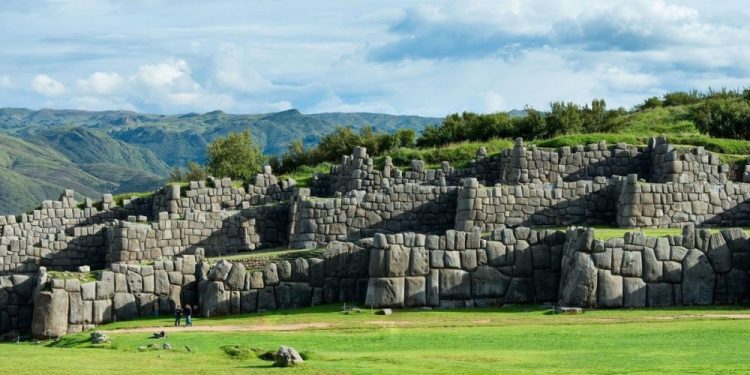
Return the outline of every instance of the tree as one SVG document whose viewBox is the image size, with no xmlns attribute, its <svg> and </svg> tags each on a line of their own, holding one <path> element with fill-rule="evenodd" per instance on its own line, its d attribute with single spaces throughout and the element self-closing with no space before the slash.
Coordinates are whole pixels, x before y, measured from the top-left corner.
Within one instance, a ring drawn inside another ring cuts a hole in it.
<svg viewBox="0 0 750 375">
<path fill-rule="evenodd" d="M 266 159 L 258 146 L 255 142 L 250 131 L 246 131 L 238 133 L 230 133 L 225 137 L 216 139 L 209 144 L 208 148 L 207 171 L 216 177 L 229 177 L 233 179 L 247 181 L 254 177 L 260 170 Z"/>
</svg>

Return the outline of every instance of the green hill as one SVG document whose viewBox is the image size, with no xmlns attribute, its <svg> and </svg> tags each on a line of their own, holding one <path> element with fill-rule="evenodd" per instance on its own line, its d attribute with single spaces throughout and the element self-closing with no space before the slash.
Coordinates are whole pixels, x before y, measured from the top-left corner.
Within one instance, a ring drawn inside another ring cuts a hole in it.
<svg viewBox="0 0 750 375">
<path fill-rule="evenodd" d="M 126 111 L 108 111 L 94 112 L 71 110 L 0 108 L 0 214 L 16 213 L 28 210 L 38 205 L 42 199 L 56 199 L 63 189 L 73 189 L 85 196 L 96 197 L 105 192 L 117 193 L 152 190 L 164 183 L 171 168 L 184 166 L 189 161 L 205 162 L 207 145 L 214 138 L 249 129 L 267 154 L 280 154 L 292 140 L 301 139 L 308 145 L 315 145 L 321 137 L 340 126 L 349 126 L 356 129 L 369 125 L 380 131 L 393 131 L 399 128 L 411 128 L 419 131 L 429 124 L 438 124 L 440 119 L 411 116 L 399 116 L 365 113 L 333 113 L 306 115 L 294 109 L 277 113 L 236 115 L 217 111 L 200 114 L 167 115 L 145 114 Z"/>
</svg>

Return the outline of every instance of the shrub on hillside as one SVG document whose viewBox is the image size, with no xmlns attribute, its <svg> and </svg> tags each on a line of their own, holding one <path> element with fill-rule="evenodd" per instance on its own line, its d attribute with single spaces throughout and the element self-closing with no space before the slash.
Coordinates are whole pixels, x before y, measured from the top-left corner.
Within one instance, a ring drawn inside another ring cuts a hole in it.
<svg viewBox="0 0 750 375">
<path fill-rule="evenodd" d="M 750 139 L 750 101 L 742 99 L 714 98 L 705 100 L 701 103 L 692 108 L 689 112 L 689 117 L 693 121 L 700 132 L 707 134 L 713 137 L 743 139 Z"/>
<path fill-rule="evenodd" d="M 218 138 L 211 142 L 208 147 L 206 166 L 209 173 L 218 178 L 227 177 L 237 180 L 243 180 L 248 181 L 258 173 L 266 160 L 259 147 L 255 142 L 250 131 L 246 131 L 238 133 L 229 133 L 226 137 Z"/>
</svg>

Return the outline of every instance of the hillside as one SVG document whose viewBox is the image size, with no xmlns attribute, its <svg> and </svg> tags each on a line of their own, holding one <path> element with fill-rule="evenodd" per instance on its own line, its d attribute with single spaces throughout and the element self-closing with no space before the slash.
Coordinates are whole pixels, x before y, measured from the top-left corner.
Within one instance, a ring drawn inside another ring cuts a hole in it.
<svg viewBox="0 0 750 375">
<path fill-rule="evenodd" d="M 166 115 L 146 114 L 124 111 L 109 111 L 95 112 L 67 110 L 0 108 L 0 215 L 30 210 L 45 199 L 57 198 L 63 189 L 73 189 L 86 196 L 97 198 L 104 192 L 117 193 L 152 190 L 164 183 L 171 168 L 184 166 L 190 160 L 205 162 L 206 147 L 211 140 L 229 133 L 250 129 L 266 154 L 279 154 L 291 140 L 302 138 L 307 145 L 314 145 L 324 135 L 332 131 L 338 126 L 350 126 L 356 129 L 369 125 L 380 131 L 392 131 L 399 128 L 423 129 L 426 125 L 439 123 L 440 119 L 411 116 L 399 116 L 365 113 L 332 113 L 305 115 L 296 110 L 265 114 L 234 115 L 218 111 L 201 114 Z"/>
</svg>

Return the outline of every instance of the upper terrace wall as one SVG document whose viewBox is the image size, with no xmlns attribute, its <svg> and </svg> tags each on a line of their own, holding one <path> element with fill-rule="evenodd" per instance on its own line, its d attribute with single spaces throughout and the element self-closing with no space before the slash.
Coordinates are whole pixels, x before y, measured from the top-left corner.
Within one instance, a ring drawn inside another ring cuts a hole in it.
<svg viewBox="0 0 750 375">
<path fill-rule="evenodd" d="M 707 183 L 639 183 L 636 175 L 629 175 L 624 184 L 618 199 L 617 221 L 620 227 L 680 227 L 685 225 L 742 226 L 750 225 L 750 183 L 740 183 L 713 184 Z"/>
<path fill-rule="evenodd" d="M 0 273 L 13 273 L 36 272 L 41 265 L 56 270 L 75 270 L 78 266 L 87 265 L 100 270 L 110 260 L 122 261 L 151 259 L 155 256 L 172 256 L 203 247 L 212 255 L 286 244 L 289 207 L 287 203 L 295 188 L 292 180 L 278 182 L 268 169 L 256 177 L 256 185 L 236 188 L 229 179 L 191 182 L 189 188 L 183 191 L 179 185 L 167 185 L 151 196 L 125 199 L 119 207 L 110 194 L 104 194 L 101 202 L 95 203 L 87 198 L 82 205 L 77 204 L 73 190 L 66 190 L 58 201 L 44 201 L 38 210 L 17 216 L 0 216 Z M 142 238 L 135 230 L 124 230 L 115 222 L 125 220 L 145 222 L 151 233 Z M 128 244 L 130 234 L 134 241 Z M 207 216 L 203 211 L 213 213 Z"/>
<path fill-rule="evenodd" d="M 460 185 L 463 178 L 475 178 L 481 183 L 488 186 L 495 184 L 552 183 L 589 180 L 600 177 L 624 176 L 630 174 L 637 174 L 655 182 L 726 182 L 729 166 L 721 165 L 717 156 L 698 147 L 690 151 L 675 148 L 667 143 L 665 137 L 651 139 L 646 147 L 638 147 L 621 144 L 609 146 L 604 141 L 594 144 L 565 147 L 554 150 L 525 147 L 522 139 L 516 139 L 514 147 L 489 158 L 483 148 L 478 151 L 476 159 L 466 168 L 453 168 L 446 162 L 438 169 L 425 169 L 423 162 L 414 160 L 409 171 L 402 172 L 394 166 L 387 157 L 382 171 L 375 169 L 373 160 L 362 147 L 356 147 L 352 155 L 343 157 L 340 165 L 332 166 L 329 174 L 318 174 L 314 177 L 311 190 L 313 196 L 333 196 L 355 190 L 374 192 L 397 184 L 414 183 L 433 185 Z"/>
<path fill-rule="evenodd" d="M 490 230 L 502 226 L 512 227 L 537 225 L 556 226 L 576 224 L 615 224 L 617 209 L 616 205 L 619 189 L 619 178 L 611 179 L 598 177 L 591 181 L 561 182 L 557 184 L 533 183 L 518 185 L 500 185 L 493 187 L 485 187 L 479 184 L 476 179 L 465 179 L 463 187 L 459 190 L 455 228 L 459 230 L 471 230 L 476 227 L 482 230 Z"/>
<path fill-rule="evenodd" d="M 517 138 L 514 147 L 503 151 L 502 158 L 507 161 L 504 169 L 502 182 L 508 184 L 542 182 L 548 182 L 590 180 L 596 177 L 609 177 L 617 175 L 621 176 L 630 173 L 644 173 L 648 170 L 650 162 L 650 149 L 639 148 L 623 144 L 618 144 L 613 147 L 608 146 L 604 140 L 597 144 L 581 145 L 574 147 L 563 147 L 556 150 L 550 150 L 525 147 L 522 139 Z"/>
<path fill-rule="evenodd" d="M 193 253 L 199 248 L 203 248 L 207 256 L 216 256 L 254 250 L 259 248 L 279 246 L 287 244 L 289 205 L 277 203 L 258 206 L 250 206 L 242 210 L 215 212 L 188 212 L 182 217 L 176 214 L 160 213 L 157 221 L 151 223 L 119 222 L 107 229 L 107 260 L 111 262 L 134 262 Z"/>
<path fill-rule="evenodd" d="M 161 212 L 175 213 L 181 215 L 191 211 L 216 212 L 223 210 L 234 210 L 249 206 L 264 205 L 277 202 L 287 201 L 293 195 L 295 182 L 291 180 L 278 181 L 269 167 L 265 167 L 263 174 L 256 175 L 254 183 L 236 188 L 230 178 L 217 179 L 210 177 L 205 181 L 191 181 L 185 190 L 177 184 L 168 185 L 158 191 L 153 198 L 153 207 L 152 211 L 154 216 Z"/>
<path fill-rule="evenodd" d="M 392 233 L 405 231 L 432 232 L 440 232 L 453 226 L 456 209 L 456 187 L 448 186 L 426 186 L 415 184 L 404 184 L 390 187 L 380 192 L 366 193 L 362 192 L 341 198 L 309 198 L 305 189 L 301 191 L 292 204 L 289 244 L 294 248 L 312 247 L 335 240 L 353 240 L 371 236 L 376 232 L 387 232 Z"/>
</svg>

